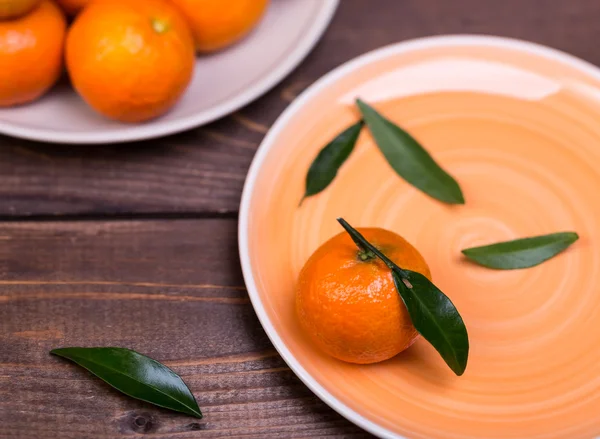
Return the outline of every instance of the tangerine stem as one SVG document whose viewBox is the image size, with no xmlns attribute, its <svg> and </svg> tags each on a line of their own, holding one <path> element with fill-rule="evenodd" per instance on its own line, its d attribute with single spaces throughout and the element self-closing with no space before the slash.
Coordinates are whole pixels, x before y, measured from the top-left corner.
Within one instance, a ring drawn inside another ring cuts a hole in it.
<svg viewBox="0 0 600 439">
<path fill-rule="evenodd" d="M 361 261 L 365 261 L 373 259 L 377 258 L 376 257 L 376 256 L 372 251 L 368 250 L 364 251 L 365 250 L 359 250 L 358 255 L 358 256 Z"/>
<path fill-rule="evenodd" d="M 400 276 L 404 278 L 408 277 L 407 272 L 397 265 L 371 243 L 348 223 L 342 218 L 338 218 L 337 220 L 351 237 L 360 250 L 365 253 L 369 252 L 373 254 L 383 261 L 390 269 L 397 272 Z"/>
</svg>

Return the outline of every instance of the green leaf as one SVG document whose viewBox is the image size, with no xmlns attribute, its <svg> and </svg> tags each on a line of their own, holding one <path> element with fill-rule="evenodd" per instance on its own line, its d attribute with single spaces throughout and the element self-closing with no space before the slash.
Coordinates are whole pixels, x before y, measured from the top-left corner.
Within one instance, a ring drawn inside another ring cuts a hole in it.
<svg viewBox="0 0 600 439">
<path fill-rule="evenodd" d="M 506 270 L 527 268 L 535 266 L 555 256 L 565 250 L 579 238 L 578 234 L 574 232 L 562 232 L 540 236 L 520 239 L 467 249 L 461 251 L 468 258 L 485 267 L 496 269 Z"/>
<path fill-rule="evenodd" d="M 354 148 L 364 123 L 360 121 L 345 130 L 339 134 L 328 144 L 322 149 L 312 163 L 306 177 L 306 186 L 305 193 L 301 202 L 308 197 L 318 194 L 326 188 L 334 180 L 341 165 L 347 160 Z"/>
<path fill-rule="evenodd" d="M 180 377 L 170 369 L 162 364 L 148 357 L 128 349 L 112 347 L 82 348 L 78 346 L 59 349 L 54 349 L 50 353 L 70 360 L 83 367 L 116 389 L 127 395 L 156 405 L 165 408 L 202 418 L 202 413 L 192 393 Z"/>
<path fill-rule="evenodd" d="M 411 318 L 413 324 L 417 330 L 440 354 L 444 360 L 456 375 L 461 376 L 465 371 L 468 359 L 469 343 L 466 327 L 458 311 L 450 299 L 430 281 L 423 275 L 415 271 L 393 269 L 392 274 L 396 286 Z"/>
<path fill-rule="evenodd" d="M 356 230 L 340 217 L 339 222 L 350 235 L 359 248 L 364 251 L 370 251 L 382 260 L 392 271 L 392 275 L 397 289 L 407 309 L 413 324 L 419 333 L 438 351 L 443 359 L 456 375 L 460 376 L 464 373 L 468 361 L 469 343 L 467 330 L 463 320 L 452 301 L 427 278 L 419 273 L 403 269 L 397 265 L 378 249 L 370 243 Z"/>
<path fill-rule="evenodd" d="M 464 198 L 461 189 L 456 180 L 441 168 L 430 155 L 410 134 L 381 115 L 373 108 L 358 98 L 357 104 L 370 131 L 376 143 L 388 162 L 397 174 L 413 186 L 430 196 L 440 201 L 450 204 L 464 204 Z"/>
</svg>

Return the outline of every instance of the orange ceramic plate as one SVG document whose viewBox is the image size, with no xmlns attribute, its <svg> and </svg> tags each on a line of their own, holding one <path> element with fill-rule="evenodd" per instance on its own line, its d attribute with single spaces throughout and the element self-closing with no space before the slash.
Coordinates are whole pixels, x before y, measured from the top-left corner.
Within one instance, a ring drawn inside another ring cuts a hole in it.
<svg viewBox="0 0 600 439">
<path fill-rule="evenodd" d="M 587 439 L 600 436 L 600 69 L 563 53 L 529 43 L 491 37 L 463 36 L 430 38 L 393 45 L 361 57 L 333 71 L 311 87 L 286 110 L 262 144 L 249 173 L 242 201 L 240 224 L 240 251 L 245 278 L 254 307 L 271 340 L 295 373 L 325 402 L 349 419 L 378 436 L 401 438 L 552 438 Z M 429 262 L 435 283 L 450 296 L 463 316 L 470 335 L 471 351 L 466 374 L 455 377 L 431 346 L 422 340 L 392 360 L 369 366 L 348 365 L 320 353 L 301 333 L 293 308 L 295 280 L 306 259 L 324 241 L 342 230 L 335 220 L 340 215 L 356 226 L 378 226 L 397 232 L 414 244 Z M 432 200 L 395 176 L 366 131 L 331 187 L 298 207 L 308 167 L 321 147 L 337 133 L 359 118 L 352 102 L 358 95 L 414 134 L 463 187 L 466 206 L 448 206 Z M 470 264 L 461 257 L 461 248 L 570 229 L 582 237 L 570 250 L 533 269 L 497 272 Z"/>
</svg>

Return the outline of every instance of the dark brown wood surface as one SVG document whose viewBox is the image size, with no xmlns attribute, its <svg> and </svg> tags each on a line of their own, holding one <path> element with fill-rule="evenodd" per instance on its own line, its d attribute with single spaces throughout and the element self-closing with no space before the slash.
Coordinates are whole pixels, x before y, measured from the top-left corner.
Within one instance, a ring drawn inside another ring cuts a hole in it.
<svg viewBox="0 0 600 439">
<path fill-rule="evenodd" d="M 254 314 L 243 283 L 237 253 L 236 218 L 244 177 L 257 147 L 269 126 L 294 97 L 327 71 L 360 54 L 383 45 L 415 37 L 448 33 L 477 33 L 510 36 L 543 43 L 600 64 L 600 2 L 593 0 L 375 0 L 344 0 L 324 38 L 298 69 L 267 95 L 233 115 L 202 128 L 150 142 L 112 146 L 84 146 L 45 145 L 0 136 L 0 426 L 0 438 L 49 439 L 115 438 L 141 435 L 169 439 L 212 437 L 276 438 L 311 437 L 359 438 L 369 436 L 325 406 L 294 376 L 274 350 Z M 175 414 L 122 396 L 78 367 L 48 355 L 51 347 L 115 345 L 133 348 L 171 366 L 189 383 L 206 415 L 201 421 Z"/>
</svg>

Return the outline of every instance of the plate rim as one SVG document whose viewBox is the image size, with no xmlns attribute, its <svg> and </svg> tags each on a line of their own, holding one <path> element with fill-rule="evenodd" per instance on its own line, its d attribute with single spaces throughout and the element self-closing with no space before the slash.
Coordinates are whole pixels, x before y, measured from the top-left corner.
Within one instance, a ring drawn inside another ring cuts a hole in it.
<svg viewBox="0 0 600 439">
<path fill-rule="evenodd" d="M 307 102 L 331 84 L 355 70 L 389 56 L 422 49 L 460 45 L 483 46 L 511 49 L 565 63 L 580 71 L 600 80 L 600 67 L 571 54 L 545 45 L 515 38 L 477 34 L 450 34 L 444 35 L 420 37 L 390 44 L 355 57 L 330 71 L 321 77 L 300 94 L 280 115 L 270 129 L 259 146 L 250 166 L 243 188 L 238 219 L 238 248 L 243 276 L 252 305 L 264 330 L 277 351 L 297 377 L 318 397 L 331 408 L 351 422 L 377 437 L 395 439 L 409 439 L 379 425 L 363 416 L 340 401 L 322 386 L 307 372 L 278 335 L 261 301 L 251 267 L 248 240 L 248 231 L 250 206 L 256 182 L 265 159 L 275 144 L 276 139 L 287 124 L 304 106 Z"/>
<path fill-rule="evenodd" d="M 77 144 L 100 144 L 125 143 L 153 139 L 174 134 L 202 126 L 226 116 L 232 113 L 257 99 L 270 90 L 290 74 L 304 59 L 318 43 L 333 18 L 339 4 L 339 0 L 327 0 L 320 2 L 320 8 L 315 19 L 302 39 L 279 65 L 245 91 L 228 99 L 216 106 L 196 114 L 172 121 L 155 124 L 151 121 L 147 124 L 133 125 L 121 132 L 111 132 L 96 134 L 57 132 L 46 129 L 21 127 L 0 120 L 0 134 L 28 140 L 50 143 Z"/>
</svg>

